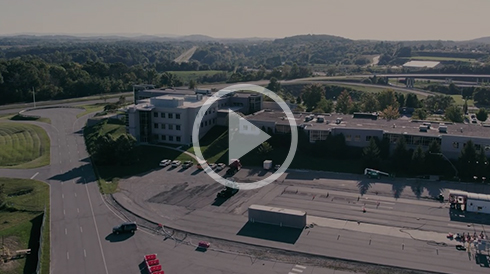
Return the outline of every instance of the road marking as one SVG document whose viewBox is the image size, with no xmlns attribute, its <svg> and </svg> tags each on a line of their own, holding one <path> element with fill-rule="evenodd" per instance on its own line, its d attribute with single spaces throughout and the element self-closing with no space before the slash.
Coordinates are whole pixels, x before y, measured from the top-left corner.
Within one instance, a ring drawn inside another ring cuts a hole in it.
<svg viewBox="0 0 490 274">
<path fill-rule="evenodd" d="M 299 265 L 295 265 L 295 268 L 307 269 L 305 268 L 307 267 Z"/>
<path fill-rule="evenodd" d="M 70 164 L 72 160 L 71 161 L 71 157 L 69 160 Z"/>
<path fill-rule="evenodd" d="M 69 260 L 69 252 L 67 252 L 67 260 Z"/>
<path fill-rule="evenodd" d="M 62 194 L 62 199 L 64 199 L 64 194 Z"/>
<path fill-rule="evenodd" d="M 300 269 L 293 268 L 292 271 L 296 272 L 301 273 L 304 271 Z"/>
<path fill-rule="evenodd" d="M 84 257 L 86 257 L 86 250 L 84 248 Z"/>
<path fill-rule="evenodd" d="M 67 229 L 65 227 L 65 235 L 67 235 Z"/>
<path fill-rule="evenodd" d="M 80 232 L 83 233 L 83 230 L 81 226 L 80 227 Z"/>
<path fill-rule="evenodd" d="M 77 197 L 76 191 L 74 194 L 75 197 Z"/>
<path fill-rule="evenodd" d="M 102 246 L 96 220 L 94 212 L 93 207 L 88 189 L 86 182 L 85 182 L 85 186 L 91 211 L 96 231 L 97 237 L 99 244 L 104 265 L 106 274 L 109 274 L 106 262 L 105 257 Z M 85 179 L 83 180 L 85 181 Z"/>
<path fill-rule="evenodd" d="M 79 213 L 79 208 L 77 208 L 77 213 Z"/>
<path fill-rule="evenodd" d="M 36 172 L 30 179 L 34 179 L 39 173 L 40 172 Z"/>
</svg>

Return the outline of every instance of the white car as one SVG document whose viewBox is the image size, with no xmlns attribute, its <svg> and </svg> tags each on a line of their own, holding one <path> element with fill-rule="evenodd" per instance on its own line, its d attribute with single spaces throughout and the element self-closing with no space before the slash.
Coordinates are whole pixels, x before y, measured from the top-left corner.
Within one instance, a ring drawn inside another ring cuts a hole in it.
<svg viewBox="0 0 490 274">
<path fill-rule="evenodd" d="M 171 164 L 172 167 L 177 167 L 181 165 L 181 161 L 177 160 L 174 160 Z"/>
<path fill-rule="evenodd" d="M 217 163 L 216 171 L 220 171 L 222 170 L 227 166 L 223 163 L 219 163 L 218 165 Z"/>
<path fill-rule="evenodd" d="M 169 165 L 172 161 L 168 159 L 165 159 L 163 160 L 159 163 L 160 168 L 161 167 L 165 167 Z"/>
</svg>

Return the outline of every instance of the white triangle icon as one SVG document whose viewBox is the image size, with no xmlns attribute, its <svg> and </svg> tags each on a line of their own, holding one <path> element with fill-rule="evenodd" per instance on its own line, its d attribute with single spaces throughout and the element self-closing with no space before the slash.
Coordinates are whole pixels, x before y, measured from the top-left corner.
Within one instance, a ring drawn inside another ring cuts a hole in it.
<svg viewBox="0 0 490 274">
<path fill-rule="evenodd" d="M 236 113 L 230 110 L 228 115 L 229 121 L 228 125 L 229 133 L 229 161 L 231 162 L 232 159 L 240 159 L 241 157 L 254 149 L 270 138 L 271 136 L 266 133 Z"/>
</svg>

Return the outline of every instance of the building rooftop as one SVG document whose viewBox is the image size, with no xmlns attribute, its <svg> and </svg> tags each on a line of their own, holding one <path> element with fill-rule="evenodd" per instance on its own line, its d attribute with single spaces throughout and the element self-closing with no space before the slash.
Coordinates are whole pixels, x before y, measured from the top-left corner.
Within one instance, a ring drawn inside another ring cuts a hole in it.
<svg viewBox="0 0 490 274">
<path fill-rule="evenodd" d="M 440 64 L 440 62 L 434 61 L 410 61 L 402 65 L 405 67 L 423 68 L 425 67 L 429 68 L 433 68 Z"/>
<path fill-rule="evenodd" d="M 420 121 L 413 120 L 404 116 L 395 120 L 388 120 L 380 118 L 376 119 L 356 118 L 352 115 L 323 114 L 325 122 L 317 123 L 316 117 L 309 121 L 304 120 L 311 113 L 302 113 L 300 114 L 294 114 L 297 126 L 303 125 L 307 129 L 330 130 L 336 128 L 369 129 L 382 130 L 386 133 L 419 135 L 422 136 L 433 136 L 448 135 L 459 136 L 482 137 L 488 138 L 490 135 L 490 127 L 483 126 L 478 124 L 461 124 Z M 274 121 L 278 124 L 290 125 L 285 115 L 282 111 L 263 111 L 247 116 L 247 120 L 266 121 Z M 423 128 L 424 124 L 430 124 L 430 128 L 425 132 L 420 129 L 421 125 Z M 446 129 L 446 133 L 439 132 L 439 126 Z M 342 119 L 339 124 L 336 123 L 338 118 Z"/>
<path fill-rule="evenodd" d="M 254 204 L 249 206 L 249 209 L 256 210 L 266 211 L 273 212 L 279 212 L 291 215 L 301 216 L 305 216 L 307 212 L 303 211 L 289 209 L 279 208 L 261 205 L 258 205 Z"/>
</svg>

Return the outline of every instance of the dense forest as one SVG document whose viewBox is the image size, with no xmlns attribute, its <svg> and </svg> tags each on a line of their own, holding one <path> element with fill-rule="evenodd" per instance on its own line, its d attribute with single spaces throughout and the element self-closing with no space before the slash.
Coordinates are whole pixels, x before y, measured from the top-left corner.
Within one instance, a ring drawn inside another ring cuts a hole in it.
<svg viewBox="0 0 490 274">
<path fill-rule="evenodd" d="M 196 84 L 178 78 L 170 72 L 179 71 L 208 71 L 195 80 L 200 83 L 249 81 L 274 78 L 281 79 L 291 79 L 311 76 L 318 66 L 329 66 L 327 74 L 369 73 L 371 69 L 365 66 L 371 62 L 373 56 L 380 56 L 379 64 L 389 67 L 415 55 L 419 56 L 430 55 L 472 58 L 480 61 L 479 65 L 462 62 L 453 62 L 438 70 L 426 72 L 471 73 L 490 73 L 489 59 L 490 45 L 444 41 L 399 42 L 350 40 L 340 37 L 325 35 L 302 35 L 280 39 L 259 41 L 242 40 L 231 42 L 210 39 L 206 41 L 152 40 L 146 41 L 117 38 L 95 38 L 91 39 L 60 36 L 39 37 L 29 36 L 0 37 L 0 104 L 30 101 L 34 89 L 38 100 L 58 99 L 131 90 L 132 84 L 149 83 L 159 86 L 179 86 Z M 198 47 L 187 62 L 178 63 L 172 60 L 193 47 Z"/>
</svg>

